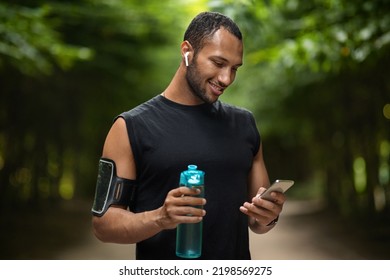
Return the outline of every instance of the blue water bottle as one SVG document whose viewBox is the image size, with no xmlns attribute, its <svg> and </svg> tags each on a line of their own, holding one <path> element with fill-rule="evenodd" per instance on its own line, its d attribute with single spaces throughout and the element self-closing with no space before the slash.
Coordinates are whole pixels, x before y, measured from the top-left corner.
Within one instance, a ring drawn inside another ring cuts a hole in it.
<svg viewBox="0 0 390 280">
<path fill-rule="evenodd" d="M 187 223 L 179 224 L 177 228 L 176 239 L 176 256 L 184 258 L 197 258 L 201 256 L 202 244 L 202 222 L 191 224 Z M 196 197 L 204 197 L 204 178 L 205 172 L 198 170 L 196 165 L 189 165 L 187 170 L 182 172 L 180 176 L 180 186 L 185 186 L 189 188 L 196 188 L 200 189 L 200 194 Z M 202 206 L 198 206 L 196 207 L 202 208 Z"/>
</svg>

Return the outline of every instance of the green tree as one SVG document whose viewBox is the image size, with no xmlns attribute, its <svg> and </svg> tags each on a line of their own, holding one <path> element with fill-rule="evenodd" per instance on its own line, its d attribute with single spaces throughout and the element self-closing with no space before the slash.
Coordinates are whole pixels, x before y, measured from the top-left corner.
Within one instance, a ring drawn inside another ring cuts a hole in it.
<svg viewBox="0 0 390 280">
<path fill-rule="evenodd" d="M 184 28 L 192 14 L 202 7 L 202 3 L 187 7 L 186 1 L 112 1 L 94 0 L 72 1 L 28 1 L 21 0 L 10 4 L 0 4 L 0 82 L 2 86 L 0 98 L 0 200 L 3 208 L 16 208 L 23 205 L 36 206 L 52 201 L 86 195 L 92 198 L 96 181 L 97 164 L 106 134 L 115 115 L 127 110 L 162 90 L 179 62 L 178 49 L 172 48 L 180 43 L 178 28 Z"/>
<path fill-rule="evenodd" d="M 347 216 L 371 217 L 389 213 L 389 154 L 385 148 L 389 141 L 389 119 L 385 109 L 389 101 L 389 75 L 390 15 L 388 1 L 376 1 L 314 0 L 308 1 L 286 0 L 266 1 L 213 1 L 213 8 L 234 17 L 244 29 L 246 49 L 246 69 L 242 71 L 240 83 L 243 93 L 234 92 L 232 99 L 252 108 L 258 117 L 266 144 L 271 173 L 275 177 L 285 174 L 301 181 L 317 178 L 316 182 L 324 186 L 324 191 L 329 207 Z"/>
</svg>

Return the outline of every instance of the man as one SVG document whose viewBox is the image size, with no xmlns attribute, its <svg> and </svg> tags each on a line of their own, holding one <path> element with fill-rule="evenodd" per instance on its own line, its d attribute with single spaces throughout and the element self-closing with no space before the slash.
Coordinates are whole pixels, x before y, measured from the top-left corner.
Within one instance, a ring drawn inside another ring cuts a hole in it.
<svg viewBox="0 0 390 280">
<path fill-rule="evenodd" d="M 137 242 L 136 259 L 175 259 L 175 249 L 176 227 L 181 223 L 197 223 L 203 220 L 203 246 L 201 259 L 250 259 L 248 225 L 254 233 L 265 233 L 274 227 L 286 197 L 281 193 L 272 193 L 273 201 L 263 200 L 259 196 L 270 184 L 263 158 L 261 141 L 252 115 L 249 111 L 226 104 L 218 100 L 235 78 L 237 69 L 242 65 L 243 47 L 241 31 L 232 20 L 219 13 L 204 12 L 195 17 L 188 27 L 181 45 L 182 61 L 171 82 L 162 94 L 117 117 L 107 136 L 102 155 L 101 166 L 115 167 L 114 174 L 123 185 L 117 193 L 135 189 L 135 198 L 130 203 L 130 212 L 127 208 L 130 195 L 121 200 L 118 193 L 113 201 L 108 201 L 107 183 L 102 183 L 105 174 L 100 169 L 97 191 L 100 195 L 100 202 L 95 199 L 93 225 L 95 234 L 100 241 L 128 244 Z M 195 197 L 197 191 L 184 187 L 178 187 L 180 174 L 190 164 L 196 164 L 200 170 L 205 171 L 205 198 Z"/>
</svg>

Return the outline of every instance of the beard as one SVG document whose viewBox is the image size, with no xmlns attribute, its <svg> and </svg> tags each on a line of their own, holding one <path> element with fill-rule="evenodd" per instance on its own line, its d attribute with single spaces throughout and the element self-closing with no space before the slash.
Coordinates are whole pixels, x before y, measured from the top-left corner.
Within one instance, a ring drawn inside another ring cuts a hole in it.
<svg viewBox="0 0 390 280">
<path fill-rule="evenodd" d="M 192 63 L 187 67 L 186 78 L 187 82 L 189 86 L 190 90 L 194 96 L 198 98 L 204 102 L 208 104 L 212 104 L 217 100 L 211 98 L 207 95 L 206 90 L 201 84 L 202 84 L 202 76 L 198 70 L 196 62 L 194 58 L 193 63 Z"/>
</svg>

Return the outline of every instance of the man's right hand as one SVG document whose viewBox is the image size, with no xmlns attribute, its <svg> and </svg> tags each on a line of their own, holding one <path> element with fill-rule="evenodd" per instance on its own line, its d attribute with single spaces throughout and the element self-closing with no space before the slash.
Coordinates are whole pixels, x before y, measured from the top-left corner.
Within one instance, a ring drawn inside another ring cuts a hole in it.
<svg viewBox="0 0 390 280">
<path fill-rule="evenodd" d="M 171 229 L 176 228 L 178 224 L 183 223 L 197 223 L 201 221 L 206 214 L 205 210 L 199 207 L 206 204 L 206 199 L 199 197 L 195 197 L 200 194 L 200 190 L 195 188 L 180 187 L 175 189 L 174 189 L 169 192 L 162 207 L 159 208 L 159 216 L 157 220 L 158 225 L 163 229 Z"/>
</svg>

